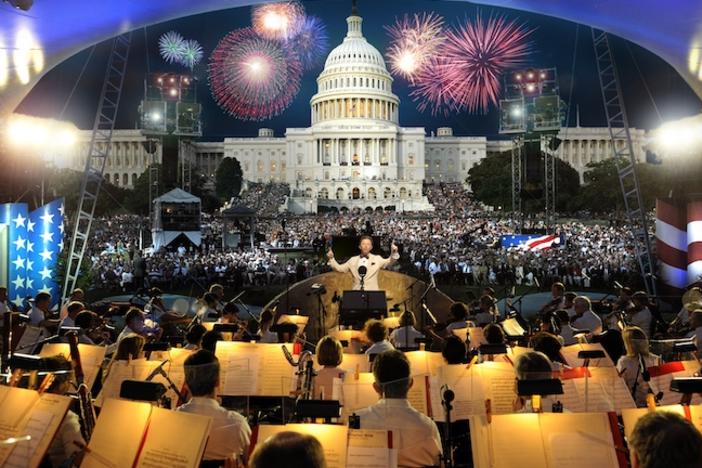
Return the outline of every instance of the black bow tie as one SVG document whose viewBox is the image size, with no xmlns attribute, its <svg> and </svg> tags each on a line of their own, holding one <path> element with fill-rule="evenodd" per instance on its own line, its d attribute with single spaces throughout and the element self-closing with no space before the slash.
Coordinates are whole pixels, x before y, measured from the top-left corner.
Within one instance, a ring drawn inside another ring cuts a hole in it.
<svg viewBox="0 0 702 468">
<path fill-rule="evenodd" d="M 362 259 L 366 258 L 364 259 L 369 259 L 369 255 L 363 256 L 365 255 L 360 255 L 361 260 Z"/>
</svg>

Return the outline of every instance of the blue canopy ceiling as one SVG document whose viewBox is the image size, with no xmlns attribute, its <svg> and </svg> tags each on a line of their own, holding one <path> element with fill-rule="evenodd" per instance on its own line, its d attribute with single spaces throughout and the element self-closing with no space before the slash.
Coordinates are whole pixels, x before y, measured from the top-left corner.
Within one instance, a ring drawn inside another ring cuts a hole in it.
<svg viewBox="0 0 702 468">
<path fill-rule="evenodd" d="M 185 16 L 216 10 L 266 2 L 257 0 L 37 0 L 29 12 L 12 12 L 6 3 L 0 9 L 0 117 L 13 111 L 44 73 L 68 57 L 93 44 L 129 30 Z M 656 54 L 673 66 L 702 99 L 702 0 L 482 0 L 476 3 L 532 12 L 560 18 L 599 28 L 634 42 Z M 342 3 L 336 1 L 334 7 L 343 8 Z"/>
</svg>

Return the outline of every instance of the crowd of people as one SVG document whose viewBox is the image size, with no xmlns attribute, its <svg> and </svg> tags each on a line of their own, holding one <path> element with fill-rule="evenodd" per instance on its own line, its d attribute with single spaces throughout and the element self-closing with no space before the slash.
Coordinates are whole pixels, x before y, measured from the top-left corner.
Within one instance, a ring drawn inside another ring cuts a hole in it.
<svg viewBox="0 0 702 468">
<path fill-rule="evenodd" d="M 263 239 L 256 250 L 246 251 L 222 247 L 223 222 L 221 216 L 202 214 L 202 242 L 201 246 L 174 244 L 158 252 L 148 250 L 151 238 L 148 218 L 128 215 L 96 220 L 88 250 L 93 266 L 92 287 L 128 291 L 142 285 L 141 276 L 155 284 L 181 284 L 191 278 L 204 282 L 216 280 L 239 286 L 274 284 L 299 279 L 324 271 L 323 255 L 329 239 L 335 236 L 369 234 L 379 237 L 382 248 L 388 250 L 392 241 L 400 247 L 401 258 L 396 268 L 411 275 L 433 275 L 438 282 L 472 285 L 550 284 L 558 280 L 573 288 L 610 287 L 614 282 L 627 283 L 629 274 L 637 268 L 631 229 L 610 220 L 599 224 L 580 220 L 559 223 L 548 232 L 540 219 L 527 220 L 521 228 L 559 234 L 566 244 L 555 248 L 537 251 L 500 246 L 500 236 L 513 234 L 520 229 L 513 221 L 473 200 L 470 193 L 460 184 L 435 184 L 425 186 L 425 192 L 436 211 L 423 213 L 377 212 L 337 212 L 312 215 L 280 214 L 278 210 L 289 188 L 283 184 L 251 184 L 247 191 L 232 202 L 254 208 L 259 216 L 255 231 Z M 280 248 L 306 249 L 311 255 L 289 259 L 285 254 L 270 252 Z M 135 272 L 135 257 L 145 262 L 146 273 Z"/>
</svg>

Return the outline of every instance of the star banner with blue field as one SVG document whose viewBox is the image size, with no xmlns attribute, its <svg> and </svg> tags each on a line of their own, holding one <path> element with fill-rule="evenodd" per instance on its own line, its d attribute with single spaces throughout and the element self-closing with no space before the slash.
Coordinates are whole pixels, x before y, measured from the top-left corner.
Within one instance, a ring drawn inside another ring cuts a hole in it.
<svg viewBox="0 0 702 468">
<path fill-rule="evenodd" d="M 504 248 L 518 248 L 518 249 L 535 251 L 544 250 L 565 245 L 564 235 L 523 234 L 509 234 L 500 236 L 500 246 Z"/>
<path fill-rule="evenodd" d="M 32 268 L 27 270 L 26 287 L 35 294 L 39 292 L 49 292 L 52 297 L 52 307 L 57 306 L 60 299 L 60 287 L 57 276 L 59 255 L 63 249 L 64 227 L 64 198 L 59 198 L 35 210 L 29 214 L 29 220 L 32 230 L 29 234 L 30 239 L 34 244 L 32 252 L 28 254 L 28 261 L 32 263 Z"/>
<path fill-rule="evenodd" d="M 28 255 L 34 246 L 29 240 L 28 229 L 29 218 L 27 205 L 23 203 L 0 204 L 0 222 L 4 227 L 5 235 L 3 235 L 4 244 L 0 249 L 2 268 L 5 272 L 5 285 L 8 290 L 8 300 L 15 306 L 21 309 L 25 306 L 26 297 L 32 294 L 26 288 L 27 268 L 33 268 L 32 264 L 28 262 Z"/>
</svg>

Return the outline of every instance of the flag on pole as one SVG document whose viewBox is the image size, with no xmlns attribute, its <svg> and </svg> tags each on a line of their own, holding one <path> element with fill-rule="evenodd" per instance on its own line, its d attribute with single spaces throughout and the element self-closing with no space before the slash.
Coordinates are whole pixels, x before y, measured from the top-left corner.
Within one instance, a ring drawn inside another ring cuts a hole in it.
<svg viewBox="0 0 702 468">
<path fill-rule="evenodd" d="M 33 264 L 28 258 L 28 254 L 33 247 L 28 235 L 29 222 L 27 205 L 23 203 L 0 204 L 0 223 L 6 226 L 5 244 L 2 251 L 7 252 L 2 261 L 6 270 L 6 277 L 8 292 L 8 300 L 18 308 L 24 309 L 26 305 L 26 299 L 31 293 L 27 288 L 26 281 L 28 268 L 33 268 Z"/>
<path fill-rule="evenodd" d="M 59 198 L 31 212 L 28 218 L 33 228 L 29 236 L 34 245 L 32 251 L 27 255 L 33 267 L 27 270 L 27 289 L 35 294 L 39 292 L 51 293 L 52 299 L 51 307 L 57 306 L 60 299 L 60 286 L 57 276 L 59 255 L 63 249 L 64 229 L 64 198 Z"/>
</svg>

